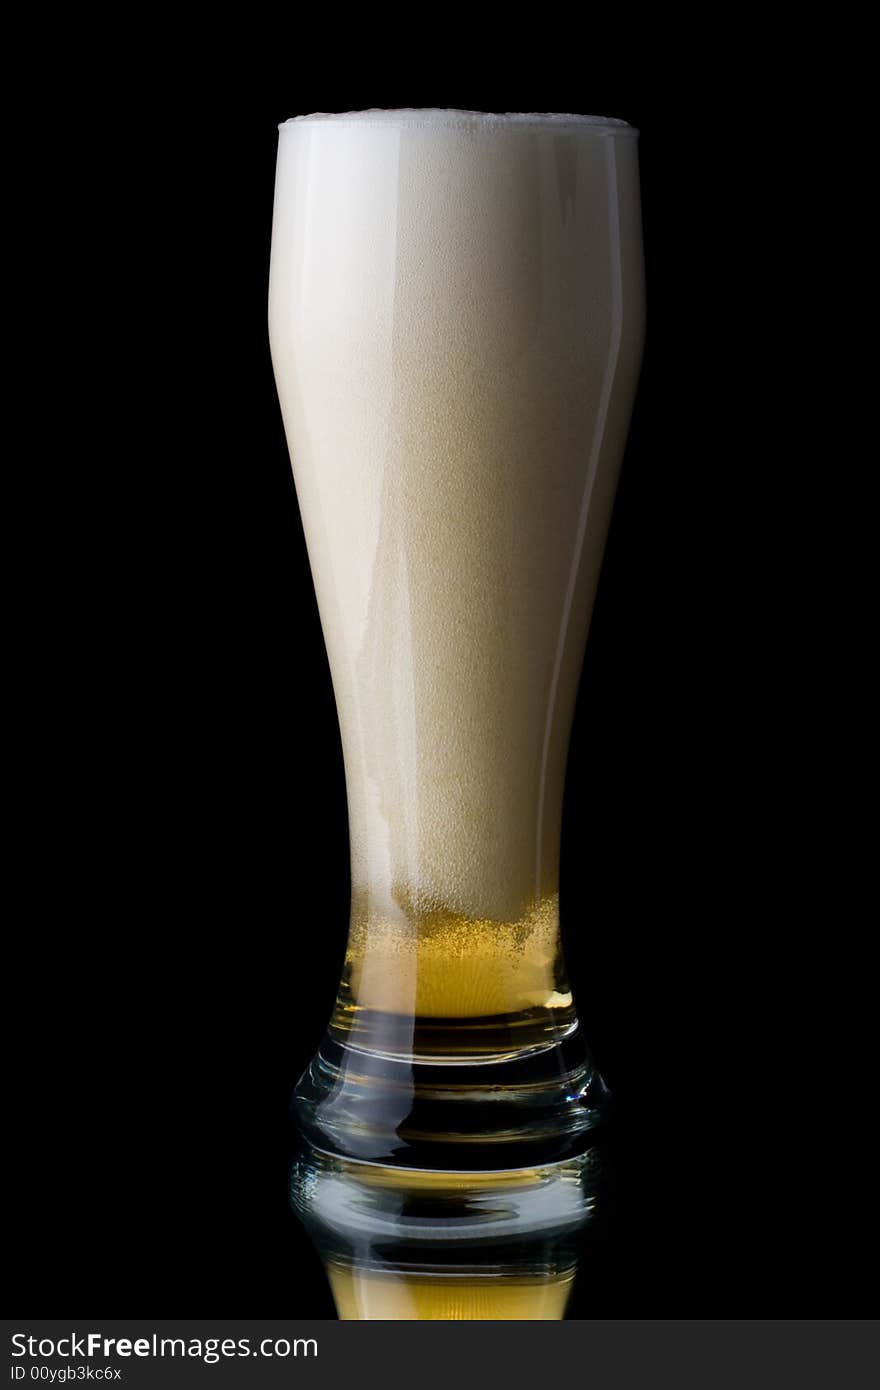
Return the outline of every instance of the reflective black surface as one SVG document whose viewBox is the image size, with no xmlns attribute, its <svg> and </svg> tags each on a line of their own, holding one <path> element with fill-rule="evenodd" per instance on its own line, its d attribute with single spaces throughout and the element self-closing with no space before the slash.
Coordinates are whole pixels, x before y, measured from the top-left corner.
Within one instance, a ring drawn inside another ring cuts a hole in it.
<svg viewBox="0 0 880 1390">
<path fill-rule="evenodd" d="M 602 1213 L 602 1157 L 595 1147 L 565 1161 L 524 1169 L 475 1172 L 390 1168 L 375 1164 L 343 1159 L 303 1146 L 291 1167 L 291 1203 L 321 1255 L 339 1317 L 346 1320 L 557 1320 L 563 1318 L 577 1270 L 580 1232 L 599 1223 Z"/>
</svg>

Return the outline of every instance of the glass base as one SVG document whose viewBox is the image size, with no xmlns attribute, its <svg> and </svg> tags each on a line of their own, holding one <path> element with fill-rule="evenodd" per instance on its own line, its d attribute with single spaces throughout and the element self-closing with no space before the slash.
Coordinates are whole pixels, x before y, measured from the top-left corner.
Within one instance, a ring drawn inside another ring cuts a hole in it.
<svg viewBox="0 0 880 1390">
<path fill-rule="evenodd" d="M 518 1050 L 515 1045 L 496 1052 L 458 1046 L 452 1055 L 376 1051 L 340 1041 L 331 1029 L 294 1092 L 294 1117 L 299 1130 L 315 1146 L 343 1156 L 409 1167 L 452 1169 L 496 1169 L 551 1162 L 576 1153 L 605 1117 L 609 1096 L 575 1024 L 566 1035 Z M 484 1048 L 486 1031 L 477 1019 L 473 1023 Z M 433 1036 L 444 1033 L 443 1021 L 433 1021 Z"/>
</svg>

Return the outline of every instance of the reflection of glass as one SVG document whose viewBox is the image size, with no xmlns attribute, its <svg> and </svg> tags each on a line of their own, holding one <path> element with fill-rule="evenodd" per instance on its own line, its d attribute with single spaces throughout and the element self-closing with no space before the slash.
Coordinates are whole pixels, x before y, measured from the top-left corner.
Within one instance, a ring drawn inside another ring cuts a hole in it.
<svg viewBox="0 0 880 1390">
<path fill-rule="evenodd" d="M 578 1234 L 594 1215 L 600 1175 L 599 1152 L 594 1148 L 572 1159 L 532 1169 L 478 1173 L 426 1171 L 364 1163 L 303 1149 L 291 1169 L 291 1197 L 322 1258 L 341 1320 L 561 1320 L 577 1270 Z"/>
<path fill-rule="evenodd" d="M 346 963 L 328 1035 L 298 1090 L 301 1121 L 318 1142 L 357 1156 L 424 1163 L 427 1150 L 458 1144 L 491 1149 L 490 1165 L 526 1161 L 516 1146 L 541 1141 L 547 1158 L 595 1122 L 601 1089 L 581 1035 L 560 949 L 558 906 L 559 837 L 568 735 L 582 656 L 640 362 L 644 306 L 635 131 L 621 122 L 578 116 L 495 117 L 464 112 L 401 111 L 298 119 L 280 127 L 269 300 L 272 357 L 338 706 L 346 769 L 352 865 L 352 909 Z"/>
</svg>

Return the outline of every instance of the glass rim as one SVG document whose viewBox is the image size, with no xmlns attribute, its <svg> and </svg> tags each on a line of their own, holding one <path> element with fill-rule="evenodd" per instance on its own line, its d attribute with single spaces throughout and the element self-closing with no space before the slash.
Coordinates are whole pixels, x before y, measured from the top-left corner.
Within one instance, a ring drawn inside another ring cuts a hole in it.
<svg viewBox="0 0 880 1390">
<path fill-rule="evenodd" d="M 639 135 L 639 129 L 617 117 L 571 113 L 543 112 L 488 112 L 454 108 L 370 108 L 343 112 L 315 112 L 293 116 L 277 124 L 279 133 L 290 127 L 326 124 L 436 126 L 486 128 L 576 129 L 605 136 L 614 135 L 634 137 Z"/>
</svg>

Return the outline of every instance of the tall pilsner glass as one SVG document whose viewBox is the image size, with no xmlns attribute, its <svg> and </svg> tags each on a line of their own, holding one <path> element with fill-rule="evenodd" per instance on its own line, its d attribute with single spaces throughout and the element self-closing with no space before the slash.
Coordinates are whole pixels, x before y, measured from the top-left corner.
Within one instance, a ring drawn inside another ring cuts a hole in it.
<svg viewBox="0 0 880 1390">
<path fill-rule="evenodd" d="M 268 322 L 273 364 L 338 707 L 347 784 L 352 890 L 347 956 L 329 1031 L 295 1093 L 302 1126 L 316 1143 L 351 1156 L 421 1165 L 502 1167 L 566 1152 L 598 1118 L 603 1091 L 580 1031 L 559 943 L 558 874 L 563 784 L 575 694 L 642 352 L 644 300 L 636 131 L 621 121 L 574 115 L 497 115 L 445 110 L 397 110 L 300 117 L 279 127 Z"/>
</svg>

